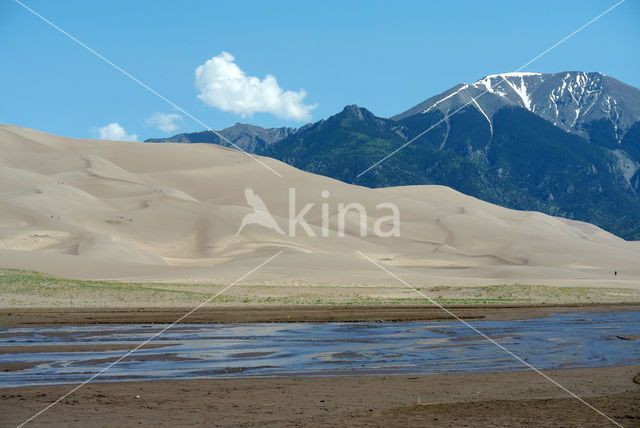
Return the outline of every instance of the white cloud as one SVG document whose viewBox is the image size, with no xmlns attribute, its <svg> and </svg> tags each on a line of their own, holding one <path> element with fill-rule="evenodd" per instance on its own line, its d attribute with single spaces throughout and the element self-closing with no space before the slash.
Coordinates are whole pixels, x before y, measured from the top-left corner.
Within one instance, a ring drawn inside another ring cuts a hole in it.
<svg viewBox="0 0 640 428">
<path fill-rule="evenodd" d="M 116 122 L 114 122 L 104 126 L 97 129 L 98 139 L 109 140 L 136 141 L 137 141 L 137 134 L 127 134 L 124 128 Z"/>
<path fill-rule="evenodd" d="M 146 119 L 145 124 L 148 126 L 152 126 L 156 127 L 165 133 L 171 133 L 175 131 L 179 128 L 178 122 L 182 122 L 183 118 L 177 114 L 154 113 L 152 116 Z"/>
<path fill-rule="evenodd" d="M 306 121 L 311 119 L 311 111 L 318 105 L 307 105 L 302 102 L 307 95 L 305 90 L 296 91 L 286 91 L 279 87 L 277 80 L 274 75 L 267 75 L 262 81 L 259 77 L 248 76 L 235 63 L 235 58 L 227 52 L 222 52 L 217 56 L 213 57 L 195 69 L 195 85 L 199 92 L 198 97 L 205 103 L 221 110 L 235 113 L 245 117 L 257 112 L 267 112 L 281 118 L 299 121 Z"/>
</svg>

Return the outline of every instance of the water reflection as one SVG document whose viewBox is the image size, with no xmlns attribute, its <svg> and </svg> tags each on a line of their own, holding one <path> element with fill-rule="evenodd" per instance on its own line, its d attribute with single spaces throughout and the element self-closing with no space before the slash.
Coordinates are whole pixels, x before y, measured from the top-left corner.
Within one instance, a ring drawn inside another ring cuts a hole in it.
<svg viewBox="0 0 640 428">
<path fill-rule="evenodd" d="M 328 376 L 371 374 L 414 374 L 481 371 L 503 371 L 521 369 L 522 365 L 491 343 L 460 323 L 430 321 L 402 323 L 302 323 L 280 324 L 214 324 L 178 325 L 157 337 L 152 343 L 161 347 L 139 350 L 101 375 L 100 380 L 181 379 L 204 377 L 288 376 Z M 640 331 L 640 312 L 566 313 L 543 318 L 513 321 L 472 321 L 473 325 L 532 365 L 542 369 L 637 364 L 640 360 L 640 341 L 618 339 L 618 335 L 638 335 Z M 77 382 L 81 382 L 124 354 L 123 345 L 134 347 L 165 326 L 164 325 L 129 325 L 66 326 L 46 328 L 17 328 L 0 331 L 0 361 L 34 363 L 24 369 L 0 373 L 0 387 Z M 59 346 L 84 346 L 71 352 Z"/>
</svg>

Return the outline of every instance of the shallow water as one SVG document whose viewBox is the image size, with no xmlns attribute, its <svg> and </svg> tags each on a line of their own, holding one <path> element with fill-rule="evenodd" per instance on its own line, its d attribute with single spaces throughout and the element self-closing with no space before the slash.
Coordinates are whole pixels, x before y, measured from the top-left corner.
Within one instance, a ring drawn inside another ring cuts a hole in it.
<svg viewBox="0 0 640 428">
<path fill-rule="evenodd" d="M 95 380 L 101 381 L 210 378 L 219 377 L 336 376 L 374 374 L 418 374 L 458 372 L 505 371 L 524 369 L 524 365 L 461 323 L 452 321 L 433 322 L 369 323 L 211 324 L 178 324 L 160 335 L 150 343 L 168 345 L 153 349 L 141 349 L 112 367 Z M 542 369 L 640 364 L 640 342 L 620 339 L 618 335 L 640 335 L 640 311 L 598 313 L 564 313 L 542 318 L 511 321 L 470 321 L 471 324 L 532 365 Z M 127 350 L 3 354 L 0 348 L 0 362 L 39 362 L 36 366 L 25 370 L 0 373 L 0 387 L 82 382 L 128 351 Z M 0 346 L 35 346 L 128 344 L 133 348 L 167 325 L 123 325 L 63 326 L 47 328 L 16 328 L 0 331 Z"/>
</svg>

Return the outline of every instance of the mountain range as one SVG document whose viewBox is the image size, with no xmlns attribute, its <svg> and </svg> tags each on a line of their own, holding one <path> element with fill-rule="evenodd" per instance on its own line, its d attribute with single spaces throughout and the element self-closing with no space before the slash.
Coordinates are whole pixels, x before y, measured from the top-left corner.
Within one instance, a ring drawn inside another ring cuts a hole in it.
<svg viewBox="0 0 640 428">
<path fill-rule="evenodd" d="M 406 185 L 438 184 L 447 186 L 480 199 L 514 209 L 540 211 L 557 216 L 590 222 L 626 239 L 640 240 L 640 90 L 600 73 L 564 72 L 551 74 L 529 73 L 509 73 L 487 76 L 471 84 L 460 84 L 388 119 L 379 117 L 362 107 L 350 105 L 334 116 L 296 129 L 280 128 L 265 129 L 251 125 L 238 124 L 218 132 L 245 151 L 275 158 L 306 171 L 373 188 Z M 230 146 L 212 131 L 148 140 L 154 142 L 212 143 Z M 395 154 L 373 168 L 367 169 L 396 150 Z"/>
<path fill-rule="evenodd" d="M 229 147 L 234 147 L 228 142 L 231 141 L 238 148 L 251 153 L 255 153 L 264 152 L 268 145 L 285 138 L 297 132 L 297 129 L 284 127 L 278 128 L 264 128 L 249 124 L 236 123 L 232 126 L 216 132 L 210 131 L 205 131 L 193 133 L 184 133 L 175 135 L 169 138 L 148 139 L 146 142 L 166 142 L 189 143 L 197 142 L 200 143 L 211 143 Z"/>
</svg>

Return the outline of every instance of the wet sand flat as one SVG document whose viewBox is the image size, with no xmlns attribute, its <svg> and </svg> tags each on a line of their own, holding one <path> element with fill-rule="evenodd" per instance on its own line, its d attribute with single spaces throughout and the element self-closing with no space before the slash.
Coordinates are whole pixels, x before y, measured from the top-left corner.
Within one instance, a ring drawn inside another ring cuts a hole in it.
<svg viewBox="0 0 640 428">
<path fill-rule="evenodd" d="M 451 316 L 438 307 L 424 305 L 406 306 L 402 305 L 342 306 L 300 306 L 215 307 L 203 307 L 183 320 L 183 323 L 248 323 L 271 322 L 375 322 L 450 320 Z M 84 309 L 21 308 L 17 309 L 0 309 L 0 328 L 63 325 L 150 323 L 172 323 L 193 308 L 176 308 Z M 539 317 L 555 313 L 574 312 L 635 311 L 640 310 L 640 304 L 581 304 L 577 305 L 512 305 L 451 306 L 447 308 L 462 319 L 495 320 L 509 320 Z"/>
<path fill-rule="evenodd" d="M 320 425 L 377 426 L 521 426 L 614 426 L 610 422 L 534 372 L 520 372 L 422 375 L 418 376 L 381 376 L 321 378 L 239 379 L 94 383 L 81 388 L 35 420 L 36 424 L 48 426 L 212 426 L 316 426 Z M 633 382 L 633 378 L 640 370 L 640 366 L 546 371 L 548 375 L 624 426 L 637 426 L 640 422 L 640 385 Z M 58 386 L 13 388 L 0 390 L 0 413 L 3 425 L 16 426 L 71 389 L 73 385 Z"/>
<path fill-rule="evenodd" d="M 83 344 L 81 345 L 41 345 L 19 346 L 0 346 L 0 354 L 16 354 L 28 352 L 31 353 L 54 353 L 77 352 L 95 352 L 115 350 L 129 350 L 132 346 L 128 344 L 95 344 L 89 345 Z M 165 347 L 171 345 L 165 344 L 144 344 L 138 349 L 151 349 Z"/>
</svg>

